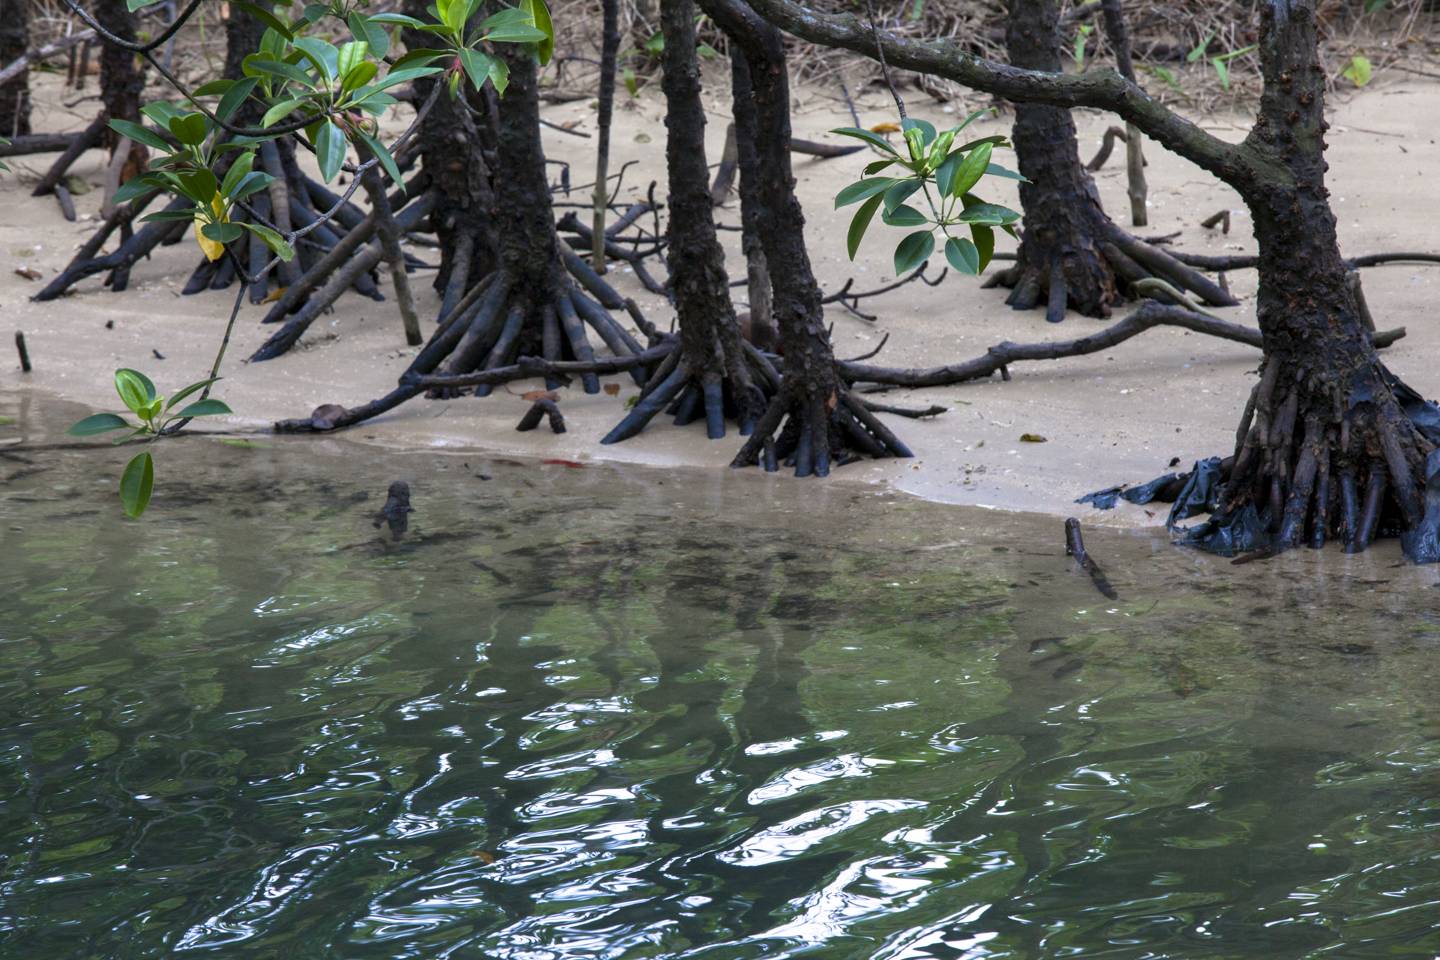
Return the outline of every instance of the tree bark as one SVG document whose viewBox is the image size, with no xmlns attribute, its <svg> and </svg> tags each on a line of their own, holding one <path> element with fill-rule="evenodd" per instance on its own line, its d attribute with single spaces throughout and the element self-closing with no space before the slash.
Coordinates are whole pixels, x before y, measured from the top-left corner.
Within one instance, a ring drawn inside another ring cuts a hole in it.
<svg viewBox="0 0 1440 960">
<path fill-rule="evenodd" d="M 31 134 L 31 104 L 27 68 L 0 86 L 0 136 L 8 139 Z M 29 29 L 29 0 L 0 0 L 0 67 L 9 64 L 26 54 L 30 48 Z"/>
<path fill-rule="evenodd" d="M 771 281 L 760 230 L 761 215 L 760 176 L 757 146 L 757 134 L 749 69 L 744 54 L 737 50 L 731 53 L 733 110 L 742 226 L 742 250 L 746 258 L 749 340 L 767 349 L 773 349 L 775 342 Z"/>
<path fill-rule="evenodd" d="M 832 462 L 851 448 L 876 456 L 911 456 L 909 450 L 868 411 L 847 394 L 838 374 L 823 313 L 822 297 L 805 245 L 803 212 L 795 193 L 789 146 L 791 132 L 788 75 L 782 37 L 740 0 L 702 0 L 702 6 L 724 30 L 746 59 L 751 87 L 751 104 L 736 104 L 737 112 L 754 109 L 758 200 L 758 229 L 771 279 L 774 315 L 784 358 L 783 382 L 752 435 L 731 464 L 740 467 L 763 461 L 767 470 L 775 469 L 777 461 L 793 462 L 796 477 L 828 475 Z M 766 443 L 785 421 L 772 451 Z"/>
<path fill-rule="evenodd" d="M 122 119 L 138 122 L 145 77 L 137 64 L 137 56 L 129 51 L 107 44 L 102 44 L 100 67 L 101 97 L 107 119 Z M 102 2 L 94 5 L 94 15 L 97 22 L 111 33 L 129 42 L 136 42 L 135 18 L 123 2 Z M 113 153 L 121 139 L 117 133 L 107 130 L 104 138 L 107 148 Z"/>
<path fill-rule="evenodd" d="M 1046 315 L 1052 321 L 1062 320 L 1066 303 L 1085 315 L 1104 317 L 1121 298 L 1115 274 L 1102 249 L 1113 227 L 1102 206 L 1094 182 L 1081 163 L 1073 117 L 1067 108 L 1020 102 L 1016 106 L 1012 137 L 1021 174 L 1026 177 L 1019 190 L 1024 214 L 1023 235 L 1013 276 L 1006 278 L 1015 289 L 1008 301 L 1017 309 L 1029 309 L 1052 299 L 1051 282 L 1057 275 L 1064 278 L 1063 290 L 1052 295 L 1060 310 Z M 1055 73 L 1061 72 L 1058 8 L 1054 0 L 1011 0 L 1007 31 L 1007 46 L 1012 65 Z"/>
</svg>

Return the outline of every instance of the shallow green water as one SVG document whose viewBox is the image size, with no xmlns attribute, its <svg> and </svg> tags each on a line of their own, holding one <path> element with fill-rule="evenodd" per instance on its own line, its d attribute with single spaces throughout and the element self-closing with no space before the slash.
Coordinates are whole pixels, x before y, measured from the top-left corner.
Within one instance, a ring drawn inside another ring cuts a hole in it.
<svg viewBox="0 0 1440 960">
<path fill-rule="evenodd" d="M 35 411 L 1 395 L 0 498 L 0 956 L 7 958 L 273 957 L 368 958 L 1434 957 L 1440 950 L 1440 636 L 1435 571 L 1401 567 L 1393 549 L 1360 558 L 1308 553 L 1238 568 L 1143 535 L 1091 532 L 1090 543 L 1122 595 L 1106 602 L 1062 555 L 1058 523 L 920 504 L 855 488 L 741 476 L 513 464 L 460 455 L 386 455 L 322 441 L 240 450 L 203 437 L 165 445 L 153 512 L 140 524 L 122 522 L 111 485 L 121 454 L 112 450 L 25 452 L 3 442 L 35 431 Z M 368 522 L 394 478 L 410 480 L 417 508 L 410 537 L 390 544 Z"/>
</svg>

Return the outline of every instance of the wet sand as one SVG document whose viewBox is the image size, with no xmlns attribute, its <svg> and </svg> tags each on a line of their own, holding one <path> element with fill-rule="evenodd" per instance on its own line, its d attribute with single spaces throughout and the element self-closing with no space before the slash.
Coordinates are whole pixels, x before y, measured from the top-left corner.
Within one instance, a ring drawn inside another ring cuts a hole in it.
<svg viewBox="0 0 1440 960">
<path fill-rule="evenodd" d="M 1134 506 L 1104 514 L 1072 503 L 1086 491 L 1163 474 L 1171 463 L 1227 452 L 1260 355 L 1249 347 L 1162 328 L 1095 355 L 1011 367 L 1013 378 L 886 395 L 886 403 L 951 408 L 931 421 L 885 418 L 917 452 L 916 460 L 855 463 L 836 472 L 830 482 L 898 489 L 937 501 L 1051 514 L 1075 514 L 1102 524 L 1154 525 L 1164 516 Z M 192 243 L 165 248 L 134 268 L 130 290 L 116 296 L 91 277 L 66 299 L 38 305 L 27 298 L 59 271 L 93 228 L 101 191 L 76 197 L 81 222 L 64 222 L 53 198 L 30 198 L 27 183 L 54 158 L 44 155 L 11 161 L 15 173 L 0 175 L 0 305 L 8 330 L 24 330 L 36 370 L 22 380 L 12 353 L 0 365 L 3 385 L 25 384 L 98 409 L 114 409 L 111 371 L 121 365 L 145 370 L 167 392 L 205 375 L 225 322 L 234 290 L 183 297 L 178 293 L 199 256 Z M 1332 102 L 1331 189 L 1346 253 L 1435 249 L 1430 185 L 1440 176 L 1440 154 L 1426 122 L 1440 113 L 1440 84 L 1381 73 L 1369 88 Z M 561 395 L 569 433 L 515 432 L 530 383 L 516 383 L 484 400 L 416 401 L 343 434 L 348 439 L 399 448 L 473 449 L 509 456 L 725 468 L 740 440 L 707 441 L 699 425 L 680 429 L 660 417 L 638 438 L 610 448 L 598 444 L 637 388 L 622 374 L 619 395 L 586 396 L 576 386 Z M 406 347 L 392 300 L 380 304 L 350 293 L 284 358 L 260 364 L 241 363 L 274 329 L 258 324 L 264 308 L 244 305 L 218 394 L 237 411 L 223 426 L 240 432 L 264 431 L 275 420 L 305 415 L 321 403 L 357 404 L 390 390 L 415 350 Z M 890 335 L 875 364 L 925 367 L 972 358 L 997 342 L 1071 339 L 1098 329 L 1102 322 L 1072 313 L 1063 325 L 1046 324 L 1042 311 L 1013 312 L 1003 304 L 1005 291 L 981 290 L 977 280 L 950 275 L 934 289 L 917 282 L 863 304 L 873 323 L 832 305 L 828 311 L 838 356 L 865 354 Z M 1180 232 L 1176 247 L 1209 255 L 1253 251 L 1248 217 L 1234 192 L 1189 163 L 1149 145 L 1150 215 L 1145 237 Z M 891 251 L 904 232 L 876 224 L 852 265 L 842 242 L 851 209 L 832 210 L 835 191 L 859 176 L 865 155 L 822 161 L 797 156 L 796 173 L 817 277 L 830 292 L 854 276 L 858 290 L 889 283 Z M 1390 367 L 1428 396 L 1440 392 L 1440 377 L 1426 363 L 1440 348 L 1440 331 L 1427 322 L 1440 280 L 1440 266 L 1404 264 L 1364 270 L 1365 292 L 1380 328 L 1406 325 L 1410 335 L 1386 353 Z M 611 170 L 632 159 L 619 200 L 641 199 L 652 180 L 663 180 L 663 101 L 655 87 L 617 109 Z M 797 90 L 796 136 L 839 141 L 825 131 L 851 122 L 835 90 Z M 85 125 L 93 105 L 58 109 L 54 77 L 37 77 L 37 130 L 75 130 Z M 546 130 L 546 152 L 572 164 L 571 182 L 588 182 L 594 141 Z M 1118 154 L 1096 177 L 1107 208 L 1122 224 L 1128 215 L 1122 159 Z M 664 328 L 671 311 L 621 268 L 610 279 Z M 719 156 L 730 108 L 717 74 L 708 130 L 712 162 Z M 581 102 L 545 108 L 546 118 L 593 133 L 594 106 Z M 1221 314 L 1253 326 L 1254 273 L 1228 277 L 1242 304 Z M 942 125 L 989 101 L 978 97 L 948 107 L 916 102 L 911 111 Z M 1082 155 L 1088 160 L 1111 117 L 1081 110 Z M 1202 117 L 1203 126 L 1228 140 L 1244 137 L 1248 117 Z M 725 474 L 777 494 L 795 480 L 750 470 Z M 866 125 L 892 118 L 888 100 L 870 93 L 859 104 Z M 433 317 L 439 301 L 424 274 L 414 278 L 422 317 Z M 103 156 L 92 150 L 73 170 L 94 185 L 101 183 Z M 1232 210 L 1229 236 L 1198 225 L 1221 208 Z M 744 276 L 736 232 L 725 232 L 732 276 Z M 986 198 L 1016 204 L 1011 183 L 986 182 Z M 1004 116 L 975 125 L 982 135 L 1006 131 Z M 723 223 L 739 222 L 734 200 L 718 212 Z M 556 202 L 584 204 L 589 196 L 579 190 Z M 24 267 L 41 271 L 39 282 L 15 274 Z M 437 251 L 416 247 L 414 253 L 434 263 Z M 1045 443 L 1021 442 L 1021 434 L 1039 434 Z"/>
</svg>

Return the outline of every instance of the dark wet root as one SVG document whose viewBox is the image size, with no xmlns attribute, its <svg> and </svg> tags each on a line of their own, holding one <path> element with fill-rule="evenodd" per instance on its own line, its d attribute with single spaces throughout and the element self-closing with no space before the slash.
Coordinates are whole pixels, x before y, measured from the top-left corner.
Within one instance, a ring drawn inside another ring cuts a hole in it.
<svg viewBox="0 0 1440 960">
<path fill-rule="evenodd" d="M 1306 396 L 1301 386 L 1277 375 L 1279 365 L 1271 362 L 1248 401 L 1237 438 L 1237 446 L 1209 519 L 1183 532 L 1182 542 L 1225 555 L 1240 555 L 1240 561 L 1273 555 L 1304 544 L 1316 549 L 1336 540 L 1350 553 L 1363 551 L 1379 537 L 1401 536 L 1407 555 L 1422 562 L 1440 561 L 1440 476 L 1434 451 L 1436 409 L 1385 372 L 1395 397 L 1343 402 Z"/>
<path fill-rule="evenodd" d="M 830 395 L 820 395 L 782 385 L 757 423 L 752 434 L 731 463 L 732 468 L 760 465 L 768 472 L 775 472 L 782 466 L 793 467 L 796 477 L 827 476 L 832 468 L 864 458 L 912 458 L 914 453 L 853 394 L 841 385 Z"/>
<path fill-rule="evenodd" d="M 1111 308 L 1125 297 L 1134 297 L 1133 285 L 1149 278 L 1161 279 L 1182 291 L 1188 291 L 1211 306 L 1232 306 L 1238 303 L 1228 290 L 1161 248 L 1131 235 L 1109 223 L 1104 236 L 1091 251 L 1048 253 L 1041 262 L 1023 252 L 1020 263 L 996 272 L 983 284 L 987 287 L 1002 286 L 1013 289 L 1006 302 L 1016 310 L 1028 310 L 1044 303 L 1048 322 L 1063 321 L 1067 307 L 1088 316 L 1109 317 Z"/>
<path fill-rule="evenodd" d="M 550 362 L 575 361 L 586 365 L 597 360 L 586 329 L 596 334 L 615 357 L 639 356 L 645 349 L 609 312 L 560 273 L 549 289 L 527 289 L 502 270 L 478 283 L 443 322 L 411 367 L 416 374 L 434 371 L 441 377 L 457 377 L 511 366 L 519 356 L 539 356 Z M 427 393 L 431 398 L 447 399 L 471 392 L 480 398 L 492 393 L 493 384 L 479 383 L 469 386 L 436 386 Z M 601 391 L 598 374 L 587 371 L 580 376 L 584 391 L 592 395 Z M 628 371 L 637 384 L 643 386 L 648 381 L 645 367 L 635 366 Z M 547 390 L 561 386 L 559 378 L 546 376 Z"/>
<path fill-rule="evenodd" d="M 685 362 L 683 345 L 677 340 L 650 376 L 633 407 L 600 442 L 606 445 L 618 443 L 636 436 L 661 412 L 673 417 L 675 426 L 685 426 L 703 419 L 708 439 L 723 439 L 726 435 L 726 420 L 735 422 L 741 436 L 750 436 L 780 383 L 780 376 L 768 357 L 746 343 L 744 356 L 722 365 L 726 369 L 704 369 Z"/>
</svg>

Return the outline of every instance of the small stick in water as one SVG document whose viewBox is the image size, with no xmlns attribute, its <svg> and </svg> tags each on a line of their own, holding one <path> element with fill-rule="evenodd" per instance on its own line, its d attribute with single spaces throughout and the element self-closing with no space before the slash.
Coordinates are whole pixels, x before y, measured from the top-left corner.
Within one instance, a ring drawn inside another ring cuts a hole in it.
<svg viewBox="0 0 1440 960">
<path fill-rule="evenodd" d="M 17 331 L 15 335 L 15 341 L 19 357 L 22 372 L 27 373 L 31 372 L 32 368 L 23 332 Z"/>
<path fill-rule="evenodd" d="M 1065 521 L 1066 554 L 1073 556 L 1078 565 L 1087 573 L 1100 593 L 1110 600 L 1118 600 L 1118 594 L 1110 583 L 1101 569 L 1089 555 L 1083 542 L 1080 521 L 1072 517 Z"/>
</svg>

